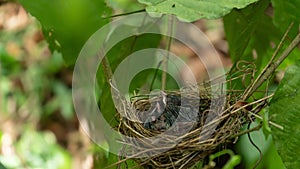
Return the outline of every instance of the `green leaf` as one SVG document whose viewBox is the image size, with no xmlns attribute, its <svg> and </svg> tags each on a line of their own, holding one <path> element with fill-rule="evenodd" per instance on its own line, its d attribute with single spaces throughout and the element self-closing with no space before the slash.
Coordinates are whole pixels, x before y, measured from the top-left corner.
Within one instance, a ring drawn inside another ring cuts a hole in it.
<svg viewBox="0 0 300 169">
<path fill-rule="evenodd" d="M 256 71 L 257 72 L 255 76 L 257 76 L 268 62 L 272 55 L 275 50 L 274 46 L 278 45 L 285 31 L 282 31 L 275 26 L 271 17 L 267 15 L 265 11 L 269 4 L 269 0 L 262 0 L 257 3 L 249 6 L 241 10 L 234 10 L 229 14 L 224 17 L 224 26 L 226 34 L 226 39 L 228 40 L 229 46 L 230 55 L 232 60 L 235 64 L 241 60 L 244 60 L 250 63 L 254 63 Z M 285 68 L 292 63 L 294 63 L 295 58 L 299 57 L 299 50 L 295 49 L 280 67 Z M 232 81 L 235 89 L 243 89 L 249 85 L 251 79 L 250 76 L 244 80 L 243 84 L 240 79 Z M 255 93 L 255 97 L 259 98 L 263 96 L 263 93 Z M 283 49 L 288 46 L 289 41 L 285 41 L 283 44 Z M 266 86 L 265 84 L 257 90 L 266 90 Z M 234 73 L 234 69 L 237 65 L 234 65 L 231 73 Z"/>
<path fill-rule="evenodd" d="M 6 169 L 6 168 L 0 161 L 0 169 Z"/>
<path fill-rule="evenodd" d="M 249 43 L 251 38 L 256 35 L 256 31 L 269 31 L 271 30 L 261 29 L 260 24 L 265 24 L 263 23 L 269 19 L 265 16 L 264 12 L 267 7 L 269 3 L 267 0 L 263 0 L 259 2 L 241 10 L 234 10 L 229 14 L 224 17 L 224 27 L 226 34 L 226 38 L 229 44 L 230 54 L 232 61 L 235 62 L 242 59 L 249 61 L 253 61 L 253 57 L 251 56 L 244 57 L 244 53 Z M 263 42 L 259 42 L 260 45 L 263 44 Z M 267 37 L 264 34 L 263 37 Z"/>
<path fill-rule="evenodd" d="M 259 1 L 257 0 L 222 0 L 224 1 L 216 0 L 189 0 L 185 1 L 179 0 L 139 0 L 139 2 L 147 5 L 146 11 L 151 13 L 153 12 L 158 13 L 169 14 L 173 14 L 184 20 L 191 22 L 202 18 L 213 19 L 222 17 L 230 12 L 234 8 L 240 9 L 245 7 L 250 4 Z"/>
<path fill-rule="evenodd" d="M 299 9 L 300 5 L 300 1 L 298 0 L 271 0 L 274 11 L 274 19 L 273 21 L 276 26 L 282 30 L 285 31 L 289 25 L 293 22 L 294 22 L 294 26 L 291 31 L 294 37 L 297 32 L 298 32 L 298 27 L 300 23 L 300 19 L 299 21 L 300 15 L 300 11 Z"/>
<path fill-rule="evenodd" d="M 233 78 L 245 74 L 242 72 L 236 73 L 236 66 L 242 67 L 242 64 L 237 65 L 238 62 L 243 63 L 243 66 L 248 69 L 255 70 L 259 72 L 262 68 L 266 64 L 268 60 L 272 55 L 273 48 L 270 46 L 271 42 L 276 43 L 278 42 L 281 35 L 280 31 L 274 26 L 272 22 L 272 18 L 266 15 L 265 11 L 269 4 L 269 0 L 262 0 L 245 8 L 240 10 L 234 10 L 229 14 L 224 17 L 224 27 L 226 35 L 226 38 L 229 44 L 229 48 L 230 56 L 234 64 L 230 73 L 232 75 L 228 77 L 232 79 Z M 231 81 L 231 85 L 227 86 L 231 89 L 245 89 L 250 83 L 252 79 L 251 75 L 248 75 L 245 79 L 239 78 L 235 80 Z M 249 62 L 247 63 L 239 62 L 242 60 Z M 262 88 L 263 91 L 266 88 Z"/>
<path fill-rule="evenodd" d="M 102 26 L 108 22 L 108 19 L 103 19 L 103 17 L 110 15 L 111 11 L 105 4 L 104 0 L 38 0 L 40 1 L 32 0 L 19 0 L 19 1 L 29 13 L 37 18 L 40 22 L 42 26 L 45 38 L 48 40 L 49 46 L 52 51 L 56 50 L 62 53 L 65 60 L 67 64 L 74 64 L 79 53 L 84 44 L 91 35 Z"/>
<path fill-rule="evenodd" d="M 271 126 L 273 138 L 277 149 L 285 165 L 289 169 L 300 168 L 299 154 L 300 150 L 300 117 L 299 119 L 300 111 L 300 104 L 299 106 L 300 98 L 300 62 L 296 62 L 298 63 L 288 68 L 275 94 L 270 103 L 270 120 L 284 127 L 284 129 L 282 130 L 275 127 Z"/>
<path fill-rule="evenodd" d="M 93 145 L 92 147 L 92 151 L 94 158 L 94 168 L 96 168 L 103 169 L 101 168 L 113 169 L 117 168 L 117 165 L 112 165 L 118 162 L 120 160 L 118 155 L 109 152 L 109 150 L 108 143 L 106 142 L 101 144 L 101 148 L 97 145 Z M 137 165 L 132 159 L 126 161 L 126 165 L 125 163 L 120 164 L 121 168 L 131 168 Z M 105 149 L 102 148 L 105 147 Z"/>
<path fill-rule="evenodd" d="M 56 143 L 55 135 L 50 132 L 37 132 L 31 128 L 26 127 L 20 138 L 18 140 L 14 145 L 16 153 L 8 156 L 0 155 L 0 162 L 8 168 L 37 168 L 50 169 L 54 168 L 59 169 L 67 169 L 71 168 L 72 159 L 70 154 Z M 1 169 L 1 164 L 0 167 Z"/>
<path fill-rule="evenodd" d="M 131 54 L 142 49 L 152 48 L 156 48 L 158 46 L 161 39 L 161 36 L 157 34 L 140 34 L 142 35 L 132 36 L 123 40 L 118 43 L 107 53 L 107 57 L 113 72 L 121 62 L 124 59 Z M 100 108 L 101 112 L 106 120 L 112 125 L 116 124 L 114 119 L 116 111 L 111 95 L 110 90 L 110 85 L 106 82 L 104 73 L 102 68 L 99 68 L 97 75 L 98 85 L 100 92 Z M 124 30 L 131 31 L 140 28 L 136 26 L 123 25 L 116 28 L 112 34 L 109 40 L 116 38 L 118 34 L 124 32 Z M 133 84 L 131 87 L 135 88 L 140 87 L 141 84 L 146 82 L 147 76 L 151 73 L 150 70 L 147 74 L 145 73 L 143 77 L 137 78 L 132 82 Z M 133 66 L 135 65 L 130 65 Z"/>
<path fill-rule="evenodd" d="M 241 157 L 239 155 L 235 155 L 233 156 L 232 156 L 228 162 L 223 166 L 223 169 L 233 169 L 238 165 L 239 165 L 241 161 Z"/>
<path fill-rule="evenodd" d="M 144 8 L 144 5 L 136 2 L 136 0 L 106 0 L 108 6 L 109 6 L 115 10 L 118 11 L 122 11 L 124 13 L 140 10 Z"/>
</svg>

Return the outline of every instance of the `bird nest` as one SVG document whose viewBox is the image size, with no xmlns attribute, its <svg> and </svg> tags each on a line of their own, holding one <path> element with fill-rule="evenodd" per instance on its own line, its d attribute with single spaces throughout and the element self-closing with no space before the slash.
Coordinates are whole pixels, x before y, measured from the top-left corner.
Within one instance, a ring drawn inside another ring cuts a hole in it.
<svg viewBox="0 0 300 169">
<path fill-rule="evenodd" d="M 230 90 L 225 93 L 213 91 L 211 82 L 207 82 L 198 86 L 199 91 L 196 96 L 192 90 L 169 91 L 159 92 L 149 95 L 139 95 L 132 98 L 130 102 L 123 104 L 124 111 L 119 112 L 119 123 L 118 130 L 125 137 L 121 141 L 123 147 L 119 154 L 125 159 L 120 158 L 119 165 L 129 159 L 133 159 L 140 166 L 144 168 L 186 168 L 191 167 L 218 149 L 222 145 L 233 142 L 237 136 L 241 133 L 240 129 L 246 123 L 252 120 L 252 115 L 257 113 L 266 105 L 267 97 L 249 103 L 242 100 L 244 92 L 240 91 Z M 252 77 L 253 70 L 246 72 L 240 70 L 239 75 L 234 78 L 244 80 L 246 76 Z M 231 84 L 228 80 L 227 84 Z"/>
</svg>

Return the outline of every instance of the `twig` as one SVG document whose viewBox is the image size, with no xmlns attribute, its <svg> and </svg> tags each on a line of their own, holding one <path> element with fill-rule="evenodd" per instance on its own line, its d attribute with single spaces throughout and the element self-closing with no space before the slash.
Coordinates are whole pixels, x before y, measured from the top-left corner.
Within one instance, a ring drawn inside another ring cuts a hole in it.
<svg viewBox="0 0 300 169">
<path fill-rule="evenodd" d="M 247 133 L 251 133 L 250 132 L 259 130 L 262 126 L 262 124 L 260 124 L 250 129 L 246 130 L 244 130 L 236 134 L 231 136 L 230 138 L 234 138 L 238 137 Z"/>
<path fill-rule="evenodd" d="M 104 55 L 104 51 L 103 53 L 104 49 L 102 47 L 97 54 L 97 56 L 101 58 L 102 55 L 103 57 L 103 58 L 101 63 L 105 76 L 106 79 L 108 83 L 109 83 L 112 78 L 112 70 L 110 66 L 109 62 L 106 55 Z"/>
<path fill-rule="evenodd" d="M 186 159 L 186 162 L 181 165 L 179 169 L 181 169 L 185 167 L 186 167 L 186 166 L 194 157 L 198 155 L 198 153 L 195 153 L 195 154 L 191 156 L 187 161 Z"/>
<path fill-rule="evenodd" d="M 279 51 L 281 49 L 283 45 L 284 40 L 288 37 L 287 36 L 291 29 L 294 24 L 293 22 L 292 22 L 287 29 L 281 40 L 272 56 L 271 59 L 268 64 L 272 64 L 270 63 L 273 62 Z M 265 71 L 267 70 L 262 70 Z"/>
<path fill-rule="evenodd" d="M 153 77 L 150 85 L 150 91 L 152 91 L 155 80 L 158 72 L 159 68 L 161 65 L 163 61 L 160 61 L 156 69 Z"/>
<path fill-rule="evenodd" d="M 102 55 L 103 57 L 101 64 L 103 68 L 106 79 L 108 83 L 110 83 L 112 78 L 112 70 L 110 66 L 109 60 L 108 60 L 106 55 L 104 55 L 104 48 L 102 47 L 97 54 L 97 56 L 101 58 Z M 115 17 L 124 15 L 128 15 L 131 14 L 145 11 L 145 9 L 141 10 L 140 10 L 127 13 L 121 14 L 110 16 L 111 17 Z M 132 43 L 131 48 L 129 48 L 129 49 L 130 54 L 133 50 L 137 40 L 137 37 L 139 36 L 135 35 Z M 146 14 L 144 18 L 141 26 L 144 26 L 145 22 Z"/>
<path fill-rule="evenodd" d="M 284 128 L 284 127 L 271 121 L 268 121 L 269 124 L 275 126 L 273 127 L 277 127 L 279 129 L 283 130 Z M 255 116 L 255 118 L 262 120 L 264 119 L 260 116 L 256 114 L 251 112 L 252 111 L 248 111 L 248 113 L 254 116 Z"/>
<path fill-rule="evenodd" d="M 214 124 L 219 121 L 224 119 L 231 115 L 240 111 L 247 108 L 248 107 L 255 104 L 259 103 L 272 97 L 274 96 L 272 95 L 268 95 L 270 96 L 267 96 L 258 100 L 249 103 L 239 107 L 240 108 L 234 109 L 232 112 L 231 109 L 235 107 L 237 105 L 233 105 L 224 110 L 223 112 L 228 112 L 230 111 L 230 113 L 224 115 L 217 119 L 215 119 L 206 124 L 206 126 L 208 126 Z"/>
<path fill-rule="evenodd" d="M 247 133 L 248 138 L 251 144 L 256 148 L 259 153 L 260 157 L 259 155 L 259 159 L 258 159 L 253 167 L 253 169 L 256 169 L 260 162 L 262 158 L 262 152 L 260 148 L 255 144 L 251 137 L 250 133 Z M 250 121 L 247 127 L 248 131 L 249 130 L 251 123 Z"/>
<path fill-rule="evenodd" d="M 242 100 L 246 100 L 261 86 L 264 82 L 276 69 L 283 61 L 292 51 L 299 43 L 300 41 L 300 33 L 297 34 L 297 35 L 287 48 L 288 49 L 285 49 L 279 58 L 275 61 L 274 62 L 275 55 L 273 55 L 272 59 L 266 66 L 263 71 L 250 86 L 246 89 L 244 94 Z M 284 40 L 288 33 L 290 29 L 290 26 L 281 40 L 282 41 Z M 282 42 L 278 45 L 278 48 L 282 46 Z M 279 49 L 276 49 L 275 54 L 277 53 Z"/>
</svg>

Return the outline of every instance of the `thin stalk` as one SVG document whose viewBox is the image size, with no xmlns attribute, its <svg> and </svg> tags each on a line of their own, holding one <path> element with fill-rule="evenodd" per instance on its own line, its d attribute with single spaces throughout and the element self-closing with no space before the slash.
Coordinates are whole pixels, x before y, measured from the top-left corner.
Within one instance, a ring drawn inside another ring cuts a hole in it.
<svg viewBox="0 0 300 169">
<path fill-rule="evenodd" d="M 259 153 L 259 158 L 256 162 L 253 167 L 253 169 L 256 169 L 260 162 L 262 158 L 262 151 L 261 150 L 255 143 L 252 139 L 250 133 L 247 133 L 248 139 L 252 145 L 256 148 Z M 248 131 L 250 128 L 251 122 L 250 121 L 247 127 Z"/>
<path fill-rule="evenodd" d="M 108 83 L 110 83 L 112 79 L 112 70 L 110 66 L 110 64 L 108 60 L 106 55 L 104 55 L 104 49 L 101 49 L 97 55 L 99 56 L 97 57 L 103 56 L 103 58 L 101 64 L 103 68 L 106 79 Z M 127 13 L 121 14 L 110 16 L 111 17 L 115 17 L 120 16 L 127 15 L 135 13 L 139 13 L 140 12 L 145 11 L 145 9 L 141 10 L 140 10 Z M 139 36 L 135 35 L 130 49 L 129 48 L 129 53 L 133 53 L 132 52 L 135 46 L 136 42 L 136 41 L 138 37 Z M 143 21 L 143 22 L 141 26 L 143 26 L 145 23 L 145 17 Z"/>
<path fill-rule="evenodd" d="M 174 20 L 173 16 L 170 16 L 168 22 L 169 20 L 168 25 L 169 30 L 168 35 L 168 39 L 166 45 L 166 49 L 168 52 L 166 56 L 166 57 L 163 58 L 163 66 L 162 79 L 162 83 L 161 90 L 164 91 L 165 91 L 166 84 L 167 78 L 168 63 L 169 59 L 169 53 L 171 46 L 173 38 L 172 39 L 173 29 L 173 24 Z"/>
<path fill-rule="evenodd" d="M 145 9 L 141 9 L 141 10 L 134 11 L 126 13 L 119 14 L 113 15 L 107 17 L 103 17 L 103 19 L 107 19 L 117 17 L 124 16 L 137 13 L 144 12 L 145 12 Z"/>
<path fill-rule="evenodd" d="M 247 133 L 251 133 L 250 132 L 259 130 L 262 126 L 262 124 L 260 124 L 250 129 L 241 131 L 241 132 L 231 136 L 230 138 L 235 138 L 243 135 Z"/>
<path fill-rule="evenodd" d="M 285 40 L 289 32 L 293 25 L 293 22 L 292 22 L 284 34 L 280 41 L 280 42 L 276 48 L 270 60 L 263 70 L 262 72 L 250 86 L 251 87 L 248 87 L 245 91 L 246 95 L 245 93 L 246 97 L 250 91 L 257 82 L 259 78 L 260 79 L 262 75 L 266 72 L 269 67 L 269 65 L 271 65 L 278 53 L 281 48 L 282 48 L 284 40 Z"/>
<path fill-rule="evenodd" d="M 160 66 L 161 66 L 162 62 L 163 61 L 160 61 L 156 69 L 152 80 L 150 86 L 150 91 L 152 91 L 155 80 Z"/>
<path fill-rule="evenodd" d="M 103 56 L 103 58 L 101 62 L 102 67 L 105 75 L 105 77 L 108 83 L 109 83 L 112 78 L 112 70 L 110 66 L 109 62 L 106 56 L 103 51 L 105 49 L 100 49 L 98 54 L 96 55 L 99 57 Z"/>
<path fill-rule="evenodd" d="M 292 51 L 299 43 L 300 41 L 300 31 L 297 35 L 287 48 L 288 49 L 285 49 L 278 59 L 275 61 L 270 62 L 264 69 L 264 70 L 261 74 L 244 93 L 243 100 L 245 100 L 249 98 L 264 82 L 276 69 L 283 61 Z"/>
<path fill-rule="evenodd" d="M 269 124 L 272 125 L 277 128 L 283 130 L 284 128 L 284 127 L 271 121 L 268 121 Z M 264 119 L 260 116 L 256 114 L 251 112 L 252 111 L 248 111 L 248 113 L 252 115 L 256 118 L 262 120 Z"/>
</svg>

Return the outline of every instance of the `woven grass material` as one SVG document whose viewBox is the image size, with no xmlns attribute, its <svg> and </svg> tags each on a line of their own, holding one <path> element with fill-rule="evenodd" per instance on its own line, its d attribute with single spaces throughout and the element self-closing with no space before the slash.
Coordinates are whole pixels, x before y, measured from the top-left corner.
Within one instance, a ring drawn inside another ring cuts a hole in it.
<svg viewBox="0 0 300 169">
<path fill-rule="evenodd" d="M 120 118 L 120 124 L 118 128 L 119 132 L 134 139 L 123 139 L 124 148 L 121 152 L 121 156 L 127 156 L 127 159 L 133 159 L 141 166 L 145 168 L 187 168 L 202 160 L 213 152 L 220 145 L 233 140 L 233 136 L 237 135 L 240 131 L 241 126 L 250 120 L 246 109 L 250 109 L 247 103 L 242 103 L 238 101 L 241 96 L 232 93 L 226 96 L 226 102 L 223 104 L 224 99 L 212 98 L 211 93 L 201 91 L 199 97 L 200 101 L 192 97 L 183 99 L 187 100 L 188 104 L 180 105 L 181 96 L 181 92 L 165 92 L 164 95 L 159 94 L 149 99 L 142 96 L 137 96 L 131 103 L 130 109 L 131 119 L 135 119 L 138 121 L 129 120 L 126 118 Z M 189 118 L 189 115 L 183 115 L 178 112 L 178 107 L 187 106 L 191 104 L 195 105 L 198 101 L 198 118 L 193 122 L 184 119 Z M 164 112 L 159 115 L 145 115 L 140 112 L 149 113 L 159 106 L 166 100 Z M 212 110 L 211 103 L 216 104 L 219 108 Z M 182 119 L 177 122 L 175 126 L 173 124 L 177 118 Z M 212 119 L 208 119 L 209 115 L 214 114 Z M 255 103 L 257 105 L 263 101 Z M 180 118 L 180 116 L 185 116 L 185 118 Z M 144 120 L 144 123 L 139 122 Z M 151 108 L 151 102 L 153 106 Z"/>
<path fill-rule="evenodd" d="M 120 141 L 124 145 L 120 153 L 121 158 L 117 164 L 120 169 L 120 165 L 128 159 L 132 159 L 139 163 L 137 167 L 150 168 L 188 168 L 201 161 L 215 151 L 220 149 L 220 146 L 234 141 L 237 136 L 241 134 L 245 134 L 245 131 L 239 131 L 244 124 L 253 120 L 253 116 L 266 106 L 267 100 L 271 97 L 265 97 L 250 103 L 242 101 L 244 96 L 244 91 L 238 90 L 228 90 L 223 94 L 212 92 L 211 86 L 212 82 L 208 82 L 197 86 L 200 93 L 196 96 L 188 90 L 183 91 L 168 91 L 155 94 L 151 96 L 139 95 L 134 97 L 130 103 L 124 102 L 120 105 L 124 111 L 120 113 L 118 131 L 127 137 Z M 245 63 L 241 66 L 237 65 L 236 74 L 225 83 L 230 85 L 232 80 L 238 80 L 245 85 L 247 80 L 251 84 L 255 70 L 251 64 Z M 118 102 L 122 102 L 121 98 Z"/>
</svg>

